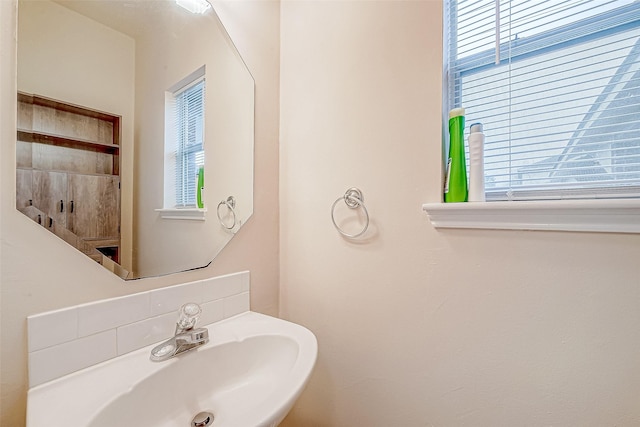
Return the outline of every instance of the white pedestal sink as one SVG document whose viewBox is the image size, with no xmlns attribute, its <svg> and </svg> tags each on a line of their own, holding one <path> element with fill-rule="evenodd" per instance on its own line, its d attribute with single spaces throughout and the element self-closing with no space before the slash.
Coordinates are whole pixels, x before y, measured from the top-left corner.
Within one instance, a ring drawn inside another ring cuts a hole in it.
<svg viewBox="0 0 640 427">
<path fill-rule="evenodd" d="M 304 327 L 279 319 L 252 312 L 248 312 L 208 326 L 211 340 L 208 344 L 161 363 L 149 361 L 150 346 L 30 389 L 28 395 L 27 426 L 122 427 L 146 426 L 163 427 L 189 427 L 197 414 L 204 411 L 212 413 L 215 417 L 210 425 L 216 427 L 277 426 L 290 410 L 306 384 L 315 364 L 317 353 L 316 337 Z"/>
</svg>

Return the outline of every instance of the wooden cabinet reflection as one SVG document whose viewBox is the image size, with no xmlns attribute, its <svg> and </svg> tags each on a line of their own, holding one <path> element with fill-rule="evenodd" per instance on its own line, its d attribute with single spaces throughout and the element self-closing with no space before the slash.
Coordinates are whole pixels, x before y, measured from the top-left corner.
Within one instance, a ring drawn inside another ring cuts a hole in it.
<svg viewBox="0 0 640 427">
<path fill-rule="evenodd" d="M 118 265 L 120 241 L 120 116 L 115 115 L 35 95 L 18 93 L 17 170 L 17 209 L 93 259 L 125 279 L 129 273 Z"/>
</svg>

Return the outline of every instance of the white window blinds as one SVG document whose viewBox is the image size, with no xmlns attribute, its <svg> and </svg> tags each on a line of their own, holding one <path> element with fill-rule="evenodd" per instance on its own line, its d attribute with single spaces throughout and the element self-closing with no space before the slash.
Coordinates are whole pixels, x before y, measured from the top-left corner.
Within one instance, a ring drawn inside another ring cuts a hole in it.
<svg viewBox="0 0 640 427">
<path fill-rule="evenodd" d="M 487 200 L 511 200 L 640 196 L 640 1 L 628 0 L 445 0 L 445 38 L 447 47 L 448 108 L 466 107 L 466 136 L 471 123 L 480 122 L 485 126 L 485 179 Z"/>
<path fill-rule="evenodd" d="M 197 206 L 196 197 L 196 186 L 199 167 L 204 165 L 204 105 L 205 79 L 201 79 L 186 88 L 174 94 L 174 133 L 176 140 L 174 157 L 175 161 L 175 207 L 193 207 Z"/>
</svg>

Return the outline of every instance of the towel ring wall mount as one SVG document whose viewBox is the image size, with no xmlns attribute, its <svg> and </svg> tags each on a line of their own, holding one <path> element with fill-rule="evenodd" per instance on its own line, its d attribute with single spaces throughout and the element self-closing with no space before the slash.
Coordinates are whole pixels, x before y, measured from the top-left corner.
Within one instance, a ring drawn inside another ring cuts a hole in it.
<svg viewBox="0 0 640 427">
<path fill-rule="evenodd" d="M 334 226 L 340 234 L 348 238 L 356 238 L 362 235 L 367 231 L 370 221 L 369 214 L 365 205 L 364 204 L 364 197 L 360 189 L 353 187 L 346 191 L 344 195 L 336 200 L 333 204 L 331 210 L 331 218 Z M 341 229 L 336 222 L 335 217 L 335 209 L 337 205 L 342 199 L 350 209 L 356 209 L 360 207 L 363 209 L 366 220 L 363 229 L 357 233 L 350 234 Z"/>
<path fill-rule="evenodd" d="M 221 225 L 228 230 L 232 230 L 236 225 L 236 214 L 235 209 L 236 201 L 233 196 L 229 196 L 226 200 L 222 200 L 217 206 L 217 216 Z M 233 223 L 229 226 L 225 223 L 221 214 L 220 209 L 222 206 L 226 206 L 233 219 Z"/>
</svg>

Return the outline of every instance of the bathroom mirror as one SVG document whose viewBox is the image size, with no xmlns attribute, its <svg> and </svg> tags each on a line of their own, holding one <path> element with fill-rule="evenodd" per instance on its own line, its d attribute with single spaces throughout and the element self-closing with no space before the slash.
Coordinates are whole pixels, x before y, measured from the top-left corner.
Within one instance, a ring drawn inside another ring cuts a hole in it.
<svg viewBox="0 0 640 427">
<path fill-rule="evenodd" d="M 254 80 L 210 3 L 198 0 L 18 0 L 18 65 L 17 208 L 53 236 L 58 236 L 124 279 L 163 275 L 207 266 L 253 214 Z"/>
</svg>

